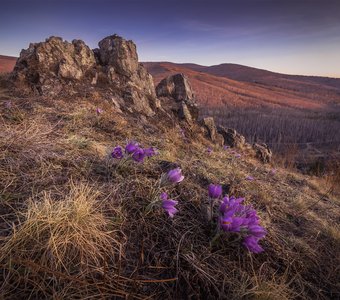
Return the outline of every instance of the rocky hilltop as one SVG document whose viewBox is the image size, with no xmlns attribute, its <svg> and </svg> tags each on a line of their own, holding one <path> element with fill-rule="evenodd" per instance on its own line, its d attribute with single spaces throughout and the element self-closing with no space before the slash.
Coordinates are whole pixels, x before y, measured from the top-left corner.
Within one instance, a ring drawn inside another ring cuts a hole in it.
<svg viewBox="0 0 340 300">
<path fill-rule="evenodd" d="M 70 97 L 80 97 L 93 98 L 98 97 L 111 103 L 117 112 L 134 112 L 149 116 L 166 114 L 170 118 L 174 115 L 180 120 L 185 121 L 189 126 L 197 123 L 201 124 L 201 130 L 207 138 L 216 144 L 242 148 L 247 145 L 243 136 L 239 135 L 234 129 L 222 128 L 217 129 L 213 118 L 204 118 L 199 121 L 199 110 L 195 95 L 188 78 L 182 73 L 168 76 L 159 82 L 155 89 L 153 79 L 144 66 L 138 62 L 138 56 L 136 46 L 132 41 L 128 41 L 117 35 L 111 35 L 99 41 L 98 48 L 92 50 L 81 40 L 66 41 L 59 37 L 51 37 L 42 42 L 30 44 L 28 49 L 22 50 L 11 75 L 12 80 L 17 88 L 29 94 L 35 94 L 51 98 Z M 265 156 L 264 161 L 269 162 L 272 155 L 265 155 L 261 153 L 259 157 Z"/>
<path fill-rule="evenodd" d="M 74 40 L 70 43 L 59 37 L 50 37 L 44 42 L 30 44 L 28 49 L 22 50 L 13 72 L 12 77 L 17 86 L 30 92 L 45 96 L 86 95 L 90 97 L 99 92 L 101 96 L 113 102 L 117 109 L 132 109 L 150 116 L 159 106 L 156 96 L 152 77 L 139 62 L 135 44 L 131 41 L 127 41 L 117 35 L 112 35 L 101 40 L 98 44 L 99 48 L 91 50 L 82 40 Z"/>
</svg>

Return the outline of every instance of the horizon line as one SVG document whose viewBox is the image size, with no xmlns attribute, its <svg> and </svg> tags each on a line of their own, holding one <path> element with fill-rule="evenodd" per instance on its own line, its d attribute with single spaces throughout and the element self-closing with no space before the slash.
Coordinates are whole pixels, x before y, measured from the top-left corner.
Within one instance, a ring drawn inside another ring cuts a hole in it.
<svg viewBox="0 0 340 300">
<path fill-rule="evenodd" d="M 140 61 L 140 63 L 161 63 L 182 64 L 192 64 L 204 67 L 211 67 L 223 65 L 225 64 L 243 66 L 241 67 L 246 67 L 259 70 L 273 73 L 283 75 L 294 76 L 315 77 L 320 77 L 334 79 L 340 79 L 340 74 L 338 75 L 319 75 L 311 74 L 291 73 L 283 73 L 279 71 L 270 70 L 259 67 L 247 65 L 243 65 L 238 63 L 232 62 L 225 62 L 217 64 L 210 65 L 206 65 L 195 62 L 184 62 L 164 61 L 156 61 L 150 60 L 152 61 Z M 5 57 L 18 59 L 20 57 L 11 55 L 0 54 L 0 57 Z"/>
</svg>

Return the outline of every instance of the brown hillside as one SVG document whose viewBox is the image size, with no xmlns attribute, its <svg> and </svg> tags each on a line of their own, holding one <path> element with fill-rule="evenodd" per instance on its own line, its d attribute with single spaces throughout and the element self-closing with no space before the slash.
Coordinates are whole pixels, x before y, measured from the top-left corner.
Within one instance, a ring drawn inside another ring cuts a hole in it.
<svg viewBox="0 0 340 300">
<path fill-rule="evenodd" d="M 0 73 L 12 72 L 11 71 L 13 70 L 15 63 L 17 59 L 16 57 L 15 57 L 0 55 Z"/>
<path fill-rule="evenodd" d="M 151 76 L 139 63 L 135 44 L 116 35 L 102 38 L 95 53 L 81 40 L 66 41 L 58 37 L 51 37 L 42 42 L 31 44 L 27 50 L 22 52 L 10 79 L 4 74 L 0 78 L 0 299 L 211 299 L 265 299 L 280 300 L 313 299 L 339 299 L 339 256 L 340 250 L 339 219 L 339 164 L 333 161 L 333 173 L 321 178 L 306 176 L 278 166 L 271 158 L 270 150 L 263 145 L 251 146 L 236 132 L 215 127 L 213 119 L 204 119 L 204 127 L 198 120 L 198 110 L 188 78 L 177 73 L 157 88 L 157 99 Z M 280 92 L 255 86 L 250 91 L 249 84 L 188 70 L 195 86 L 214 87 L 228 92 L 228 97 L 234 97 L 234 105 L 245 104 L 254 99 L 253 105 L 263 105 Z M 290 106 L 306 106 L 314 101 L 290 94 Z M 284 102 L 274 101 L 269 105 L 282 106 Z M 261 163 L 258 151 L 262 148 Z M 315 101 L 315 108 L 322 104 Z"/>
<path fill-rule="evenodd" d="M 221 105 L 239 107 L 249 107 L 296 108 L 314 110 L 326 109 L 331 105 L 340 104 L 340 79 L 317 77 L 283 75 L 267 71 L 241 66 L 233 65 L 230 69 L 227 64 L 219 66 L 207 67 L 191 64 L 177 64 L 165 62 L 152 62 L 144 64 L 153 76 L 156 84 L 167 75 L 177 73 L 184 73 L 189 76 L 200 103 L 209 107 L 217 107 Z"/>
</svg>

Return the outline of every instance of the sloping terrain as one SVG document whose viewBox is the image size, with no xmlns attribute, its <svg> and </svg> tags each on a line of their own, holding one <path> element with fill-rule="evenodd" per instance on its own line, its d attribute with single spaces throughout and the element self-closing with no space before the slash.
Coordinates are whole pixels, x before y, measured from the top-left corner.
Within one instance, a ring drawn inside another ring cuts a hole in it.
<svg viewBox="0 0 340 300">
<path fill-rule="evenodd" d="M 0 55 L 0 73 L 4 73 L 11 72 L 13 70 L 15 63 L 17 59 L 16 57 L 15 57 Z"/>
<path fill-rule="evenodd" d="M 70 43 L 58 37 L 51 37 L 43 42 L 32 44 L 22 54 L 12 76 L 0 76 L 0 299 L 322 299 L 337 299 L 340 295 L 339 278 L 340 274 L 339 193 L 340 167 L 333 161 L 333 172 L 322 178 L 315 178 L 277 167 L 276 163 L 269 163 L 271 156 L 267 147 L 267 164 L 261 163 L 256 149 L 243 141 L 236 144 L 229 141 L 236 133 L 217 136 L 213 118 L 203 126 L 197 121 L 198 111 L 188 79 L 180 74 L 171 78 L 155 91 L 151 76 L 138 62 L 135 44 L 116 35 L 101 39 L 98 50 L 92 51 L 82 40 L 74 40 Z M 225 79 L 239 88 L 247 84 Z"/>
<path fill-rule="evenodd" d="M 241 108 L 248 107 L 288 108 L 313 110 L 328 109 L 340 103 L 340 79 L 316 77 L 285 75 L 243 66 L 230 64 L 225 64 L 217 66 L 206 67 L 193 64 L 177 64 L 165 62 L 150 62 L 144 64 L 153 76 L 156 83 L 169 74 L 180 73 L 184 73 L 189 77 L 196 92 L 199 101 L 205 108 L 223 106 L 237 107 Z"/>
<path fill-rule="evenodd" d="M 335 78 L 315 76 L 291 75 L 277 73 L 265 70 L 241 65 L 228 63 L 223 64 L 210 66 L 204 66 L 193 64 L 180 64 L 183 66 L 190 69 L 232 79 L 239 81 L 250 82 L 261 82 L 268 85 L 280 85 L 285 86 L 285 82 L 291 82 L 295 85 L 294 89 L 298 89 L 304 84 L 311 84 L 313 83 L 320 86 L 327 87 L 325 86 L 331 87 L 340 88 L 340 78 Z M 286 84 L 286 88 L 290 88 L 288 84 Z"/>
<path fill-rule="evenodd" d="M 257 139 L 269 144 L 278 153 L 283 153 L 285 157 L 291 157 L 292 162 L 297 161 L 315 162 L 333 159 L 333 155 L 340 156 L 340 98 L 339 79 L 307 76 L 294 76 L 275 73 L 237 65 L 225 64 L 217 66 L 207 67 L 191 64 L 177 64 L 165 62 L 143 63 L 154 77 L 155 84 L 170 74 L 183 73 L 188 76 L 193 87 L 203 115 L 214 117 L 218 124 L 228 127 L 235 128 L 245 136 L 249 142 L 253 142 Z"/>
<path fill-rule="evenodd" d="M 317 179 L 259 163 L 250 149 L 227 150 L 212 144 L 202 136 L 201 130 L 198 126 L 189 127 L 166 114 L 147 119 L 139 114 L 122 114 L 110 103 L 102 98 L 65 97 L 53 100 L 47 97 L 23 97 L 3 87 L 0 92 L 0 118 L 1 122 L 0 145 L 0 217 L 0 296 L 5 299 L 50 298 L 135 299 L 219 299 L 335 299 L 339 297 L 339 255 L 340 251 L 339 220 L 340 202 L 334 189 L 338 184 L 334 177 Z M 237 234 L 229 233 L 216 236 L 216 224 L 207 220 L 207 209 L 210 205 L 208 183 L 222 184 L 224 193 L 246 198 L 246 203 L 255 207 L 268 234 L 261 242 L 264 252 L 257 254 L 250 253 L 241 244 Z M 185 179 L 181 183 L 162 188 L 178 201 L 178 213 L 171 219 L 159 205 L 157 194 L 160 179 L 169 169 L 180 166 Z M 128 140 L 138 141 L 145 147 L 152 146 L 158 148 L 159 154 L 141 163 L 129 161 L 123 164 L 109 155 L 116 145 L 124 146 Z"/>
</svg>

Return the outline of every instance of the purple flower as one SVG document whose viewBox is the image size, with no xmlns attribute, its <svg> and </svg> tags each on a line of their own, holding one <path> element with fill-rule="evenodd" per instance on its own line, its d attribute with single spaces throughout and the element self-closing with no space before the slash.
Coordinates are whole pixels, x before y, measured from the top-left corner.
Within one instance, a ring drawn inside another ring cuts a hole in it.
<svg viewBox="0 0 340 300">
<path fill-rule="evenodd" d="M 173 183 L 177 183 L 181 182 L 184 178 L 184 177 L 181 172 L 183 171 L 179 168 L 175 168 L 177 169 L 170 170 L 167 175 L 167 178 L 169 182 Z"/>
<path fill-rule="evenodd" d="M 245 179 L 249 181 L 253 181 L 254 179 L 254 177 L 249 175 L 249 177 L 248 175 Z"/>
<path fill-rule="evenodd" d="M 230 147 L 226 145 L 223 147 L 224 150 L 228 150 Z"/>
<path fill-rule="evenodd" d="M 151 148 L 144 149 L 144 152 L 147 157 L 151 157 L 157 155 L 158 153 L 157 149 L 153 147 L 149 147 Z"/>
<path fill-rule="evenodd" d="M 136 142 L 131 142 L 127 144 L 125 148 L 125 152 L 129 154 L 130 154 L 134 153 L 138 148 L 139 150 L 139 144 Z"/>
<path fill-rule="evenodd" d="M 222 217 L 220 223 L 221 221 L 221 226 L 224 231 L 236 232 L 240 232 L 241 231 L 241 227 L 245 222 L 246 224 L 246 219 L 242 217 Z"/>
<path fill-rule="evenodd" d="M 101 108 L 97 108 L 96 111 L 96 112 L 98 115 L 103 113 L 103 110 Z"/>
<path fill-rule="evenodd" d="M 263 238 L 266 234 L 267 233 L 265 229 L 262 226 L 258 225 L 250 225 L 249 227 L 248 225 L 248 230 L 249 234 L 259 239 Z"/>
<path fill-rule="evenodd" d="M 123 157 L 123 152 L 121 147 L 119 146 L 118 146 L 114 148 L 111 154 L 112 157 L 118 159 L 122 159 Z"/>
<path fill-rule="evenodd" d="M 243 245 L 251 252 L 255 253 L 259 253 L 265 250 L 258 244 L 259 239 L 253 236 L 248 236 L 244 238 Z"/>
<path fill-rule="evenodd" d="M 209 146 L 207 150 L 208 154 L 211 154 L 213 150 L 212 150 L 211 146 L 210 148 Z"/>
<path fill-rule="evenodd" d="M 168 199 L 168 197 L 167 193 L 163 192 L 160 196 L 160 197 L 162 201 L 162 207 L 168 214 L 170 218 L 173 218 L 174 216 L 178 211 L 175 207 L 178 203 L 178 201 L 170 199 Z"/>
<path fill-rule="evenodd" d="M 143 162 L 144 158 L 146 155 L 143 149 L 141 148 L 137 148 L 133 153 L 132 157 L 134 161 L 139 162 Z"/>
<path fill-rule="evenodd" d="M 244 198 L 238 198 L 225 196 L 222 200 L 220 207 L 221 216 L 219 220 L 219 224 L 222 230 L 229 232 L 237 232 L 242 235 L 246 234 L 243 244 L 249 251 L 256 253 L 262 252 L 263 251 L 262 247 L 257 244 L 259 240 L 265 237 L 266 231 L 263 227 L 259 225 L 259 218 L 255 209 L 250 205 L 242 205 Z"/>
<path fill-rule="evenodd" d="M 219 198 L 221 196 L 222 192 L 222 187 L 223 186 L 219 185 L 210 184 L 208 188 L 209 197 L 215 199 Z"/>
<path fill-rule="evenodd" d="M 236 158 L 240 158 L 241 156 L 241 154 L 237 153 L 235 155 Z"/>
<path fill-rule="evenodd" d="M 240 205 L 244 200 L 244 198 L 238 198 L 225 196 L 222 200 L 222 202 L 220 206 L 220 210 L 221 214 L 225 214 L 230 211 L 234 211 L 239 210 L 240 206 Z"/>
<path fill-rule="evenodd" d="M 271 169 L 270 173 L 271 175 L 275 175 L 277 173 L 277 169 L 273 168 L 274 169 Z"/>
</svg>

